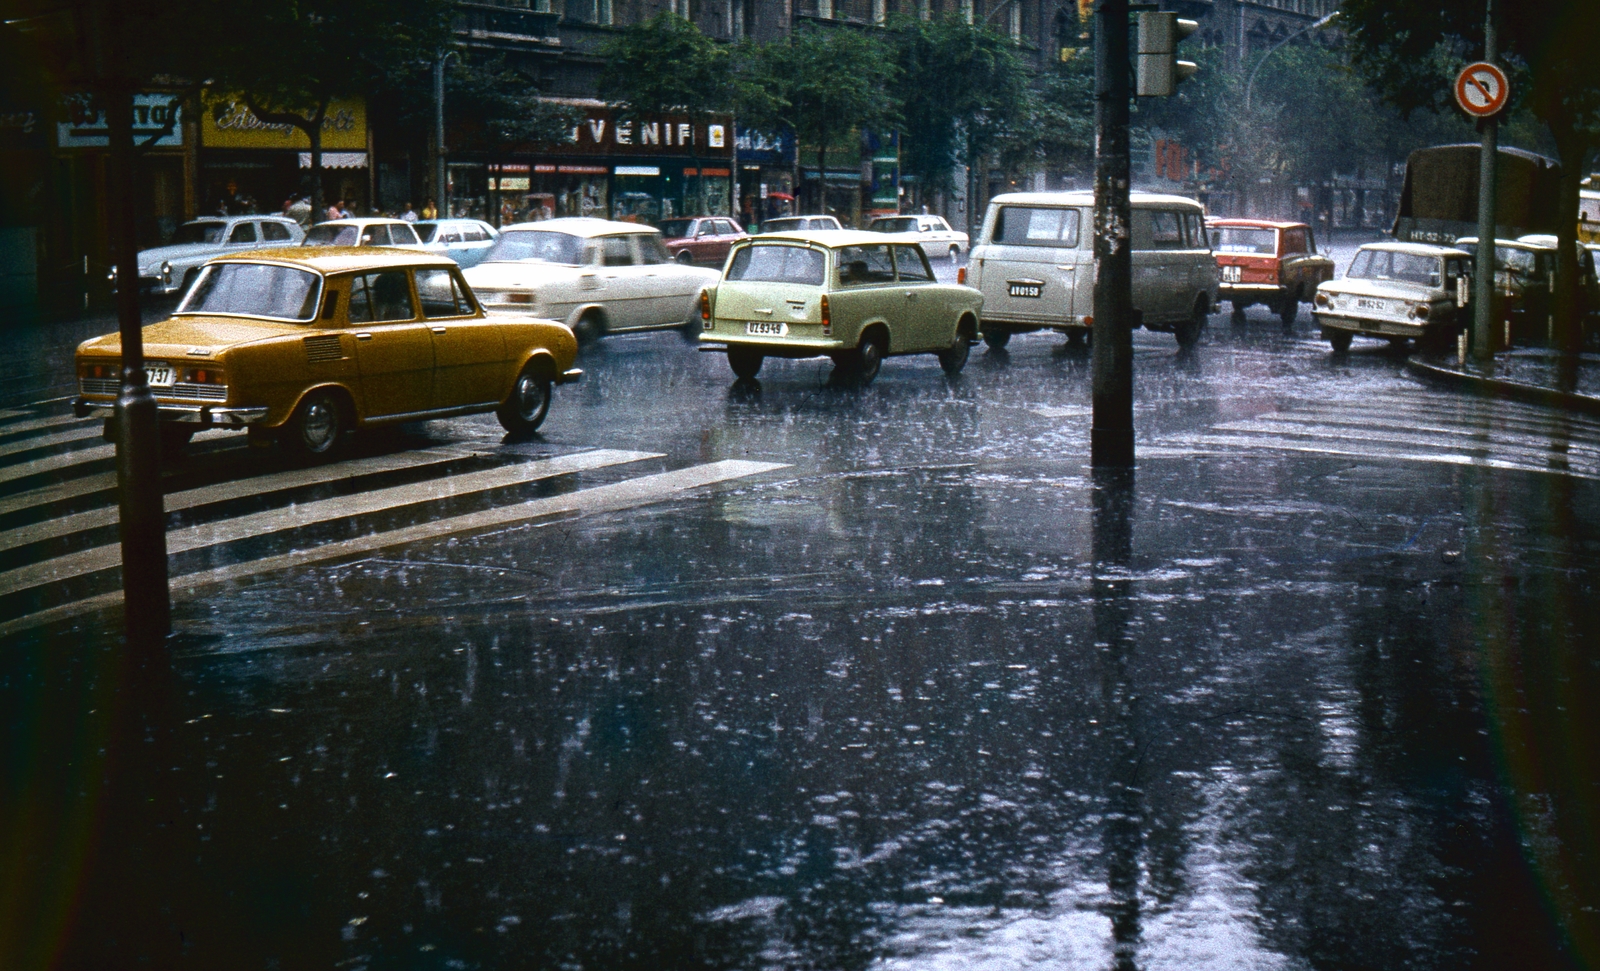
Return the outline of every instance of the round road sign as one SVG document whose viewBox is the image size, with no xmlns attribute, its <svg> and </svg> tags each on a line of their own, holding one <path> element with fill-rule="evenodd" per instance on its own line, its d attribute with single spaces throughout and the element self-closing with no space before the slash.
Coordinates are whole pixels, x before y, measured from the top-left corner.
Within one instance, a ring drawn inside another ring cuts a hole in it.
<svg viewBox="0 0 1600 971">
<path fill-rule="evenodd" d="M 1480 62 L 1469 65 L 1460 72 L 1455 84 L 1455 97 L 1461 108 L 1474 117 L 1485 118 L 1493 115 L 1504 109 L 1509 91 L 1507 79 L 1502 70 L 1492 63 Z"/>
</svg>

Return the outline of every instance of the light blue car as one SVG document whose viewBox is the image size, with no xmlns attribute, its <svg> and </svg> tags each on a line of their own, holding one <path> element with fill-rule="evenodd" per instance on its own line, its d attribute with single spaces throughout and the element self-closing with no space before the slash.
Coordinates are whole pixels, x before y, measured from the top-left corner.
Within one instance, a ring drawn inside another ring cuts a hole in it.
<svg viewBox="0 0 1600 971">
<path fill-rule="evenodd" d="M 497 231 L 487 223 L 476 219 L 451 218 L 415 222 L 414 228 L 422 242 L 424 250 L 451 258 L 464 268 L 476 265 L 498 235 Z"/>
</svg>

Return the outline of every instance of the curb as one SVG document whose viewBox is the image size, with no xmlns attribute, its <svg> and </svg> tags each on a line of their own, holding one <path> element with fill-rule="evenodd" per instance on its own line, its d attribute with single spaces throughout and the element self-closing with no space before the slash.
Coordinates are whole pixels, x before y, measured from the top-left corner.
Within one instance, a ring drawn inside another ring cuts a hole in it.
<svg viewBox="0 0 1600 971">
<path fill-rule="evenodd" d="M 1408 359 L 1404 366 L 1413 375 L 1439 383 L 1474 391 L 1484 396 L 1495 397 L 1591 415 L 1600 416 L 1600 398 L 1501 379 L 1480 377 L 1451 369 Z"/>
</svg>

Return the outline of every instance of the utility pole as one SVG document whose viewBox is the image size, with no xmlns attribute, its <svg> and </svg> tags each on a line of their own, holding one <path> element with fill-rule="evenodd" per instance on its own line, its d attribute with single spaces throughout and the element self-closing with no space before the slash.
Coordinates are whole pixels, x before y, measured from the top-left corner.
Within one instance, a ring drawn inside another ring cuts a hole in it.
<svg viewBox="0 0 1600 971">
<path fill-rule="evenodd" d="M 1091 465 L 1098 468 L 1132 467 L 1135 463 L 1132 397 L 1132 332 L 1134 311 L 1131 298 L 1130 111 L 1130 47 L 1129 0 L 1098 0 L 1095 9 L 1095 92 L 1096 132 L 1094 238 L 1096 273 L 1093 294 L 1093 412 L 1091 430 Z"/>
<path fill-rule="evenodd" d="M 448 197 L 448 180 L 444 120 L 444 70 L 449 58 L 459 56 L 458 50 L 440 51 L 433 66 L 434 108 L 434 128 L 435 174 L 437 218 L 445 218 L 451 215 Z"/>
<path fill-rule="evenodd" d="M 1478 238 L 1473 285 L 1474 315 L 1472 333 L 1473 356 L 1480 361 L 1492 360 L 1494 353 L 1493 293 L 1496 242 L 1498 122 L 1497 114 L 1480 120 L 1482 139 L 1480 158 Z M 1486 0 L 1484 61 L 1493 64 L 1497 56 L 1494 20 L 1494 0 Z"/>
<path fill-rule="evenodd" d="M 159 465 L 158 406 L 146 380 L 139 295 L 134 180 L 133 81 L 125 76 L 121 45 L 132 42 L 115 11 L 118 4 L 108 3 L 92 8 L 96 74 L 107 117 L 113 255 L 116 265 L 116 306 L 119 324 L 121 381 L 113 418 L 119 493 L 119 515 L 126 638 L 129 645 L 149 646 L 170 633 L 170 607 L 163 499 Z"/>
</svg>

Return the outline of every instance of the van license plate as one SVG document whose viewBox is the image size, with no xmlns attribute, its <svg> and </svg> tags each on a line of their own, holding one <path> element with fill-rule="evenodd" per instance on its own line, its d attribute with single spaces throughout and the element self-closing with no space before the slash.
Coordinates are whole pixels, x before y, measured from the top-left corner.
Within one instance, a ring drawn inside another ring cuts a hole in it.
<svg viewBox="0 0 1600 971">
<path fill-rule="evenodd" d="M 1042 284 L 1013 283 L 1008 283 L 1008 292 L 1010 297 L 1035 298 L 1042 297 Z"/>
<path fill-rule="evenodd" d="M 747 321 L 746 334 L 754 336 L 774 336 L 779 337 L 786 336 L 787 330 L 786 322 L 781 321 Z"/>
</svg>

